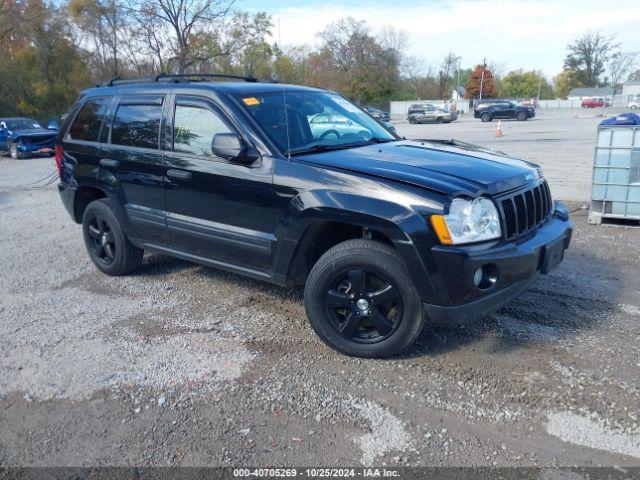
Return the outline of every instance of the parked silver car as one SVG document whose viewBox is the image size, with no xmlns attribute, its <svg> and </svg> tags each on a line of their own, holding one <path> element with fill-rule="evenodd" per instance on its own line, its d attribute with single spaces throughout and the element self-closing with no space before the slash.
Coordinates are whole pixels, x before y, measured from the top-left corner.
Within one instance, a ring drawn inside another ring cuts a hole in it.
<svg viewBox="0 0 640 480">
<path fill-rule="evenodd" d="M 457 115 L 445 109 L 439 108 L 432 104 L 426 103 L 428 104 L 414 104 L 409 107 L 407 117 L 408 122 L 413 124 L 420 123 L 449 123 L 457 119 Z"/>
</svg>

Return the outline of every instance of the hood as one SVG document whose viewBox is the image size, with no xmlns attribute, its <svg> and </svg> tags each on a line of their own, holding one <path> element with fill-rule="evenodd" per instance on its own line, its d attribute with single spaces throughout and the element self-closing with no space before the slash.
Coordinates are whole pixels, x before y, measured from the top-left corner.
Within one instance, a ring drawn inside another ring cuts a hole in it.
<svg viewBox="0 0 640 480">
<path fill-rule="evenodd" d="M 540 174 L 537 165 L 478 147 L 454 141 L 398 141 L 349 149 L 315 153 L 297 157 L 298 160 L 323 166 L 361 173 L 411 184 L 437 191 L 449 195 L 467 195 L 474 196 L 484 193 L 493 195 L 520 187 L 539 178 Z"/>
<path fill-rule="evenodd" d="M 22 129 L 16 130 L 11 132 L 12 137 L 15 138 L 23 136 L 40 136 L 51 135 L 55 136 L 57 133 L 57 131 L 40 128 L 34 128 L 32 129 Z"/>
</svg>

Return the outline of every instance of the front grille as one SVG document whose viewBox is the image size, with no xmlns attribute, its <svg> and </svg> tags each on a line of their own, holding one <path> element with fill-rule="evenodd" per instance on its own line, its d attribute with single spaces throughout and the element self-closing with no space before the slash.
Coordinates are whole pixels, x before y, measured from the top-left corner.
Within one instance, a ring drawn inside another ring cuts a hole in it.
<svg viewBox="0 0 640 480">
<path fill-rule="evenodd" d="M 499 206 L 500 206 L 504 225 L 505 235 L 507 239 L 520 235 L 527 232 L 536 227 L 543 222 L 552 214 L 553 204 L 551 194 L 546 179 L 532 189 L 523 191 L 519 191 L 511 195 L 499 198 Z"/>
<path fill-rule="evenodd" d="M 21 138 L 21 142 L 25 145 L 45 145 L 49 144 L 54 141 L 56 134 L 49 136 L 36 136 L 32 137 L 26 136 Z"/>
</svg>

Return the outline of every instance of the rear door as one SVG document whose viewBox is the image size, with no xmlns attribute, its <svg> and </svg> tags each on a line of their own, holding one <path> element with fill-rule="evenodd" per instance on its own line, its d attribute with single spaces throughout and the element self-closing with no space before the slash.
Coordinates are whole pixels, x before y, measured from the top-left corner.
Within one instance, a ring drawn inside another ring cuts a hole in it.
<svg viewBox="0 0 640 480">
<path fill-rule="evenodd" d="M 199 261 L 205 260 L 218 266 L 260 278 L 269 278 L 273 263 L 272 256 L 275 241 L 274 230 L 274 204 L 272 178 L 273 159 L 265 156 L 250 165 L 239 164 L 216 156 L 212 151 L 212 140 L 216 133 L 240 132 L 239 128 L 212 99 L 191 95 L 177 95 L 172 115 L 173 125 L 172 141 L 167 139 L 166 161 L 168 170 L 165 188 L 167 207 L 167 221 L 172 244 L 178 250 L 194 257 Z"/>
<path fill-rule="evenodd" d="M 131 224 L 130 236 L 144 243 L 166 244 L 168 240 L 166 222 L 164 190 L 164 176 L 166 171 L 161 144 L 161 132 L 163 112 L 166 97 L 163 93 L 149 95 L 123 95 L 116 97 L 112 109 L 106 142 L 103 146 L 100 161 L 100 179 L 102 184 L 113 189 L 117 196 L 118 202 L 124 209 Z"/>
</svg>

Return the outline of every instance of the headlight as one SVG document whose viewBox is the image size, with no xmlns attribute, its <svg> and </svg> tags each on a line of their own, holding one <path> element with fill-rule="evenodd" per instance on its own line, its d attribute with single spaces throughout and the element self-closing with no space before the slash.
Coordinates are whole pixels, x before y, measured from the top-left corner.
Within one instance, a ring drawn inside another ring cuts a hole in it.
<svg viewBox="0 0 640 480">
<path fill-rule="evenodd" d="M 448 215 L 431 215 L 431 222 L 440 241 L 444 244 L 459 244 L 483 241 L 499 238 L 501 234 L 500 221 L 497 209 L 492 201 L 485 197 L 479 197 L 472 201 L 461 198 L 454 199 L 451 204 Z"/>
</svg>

